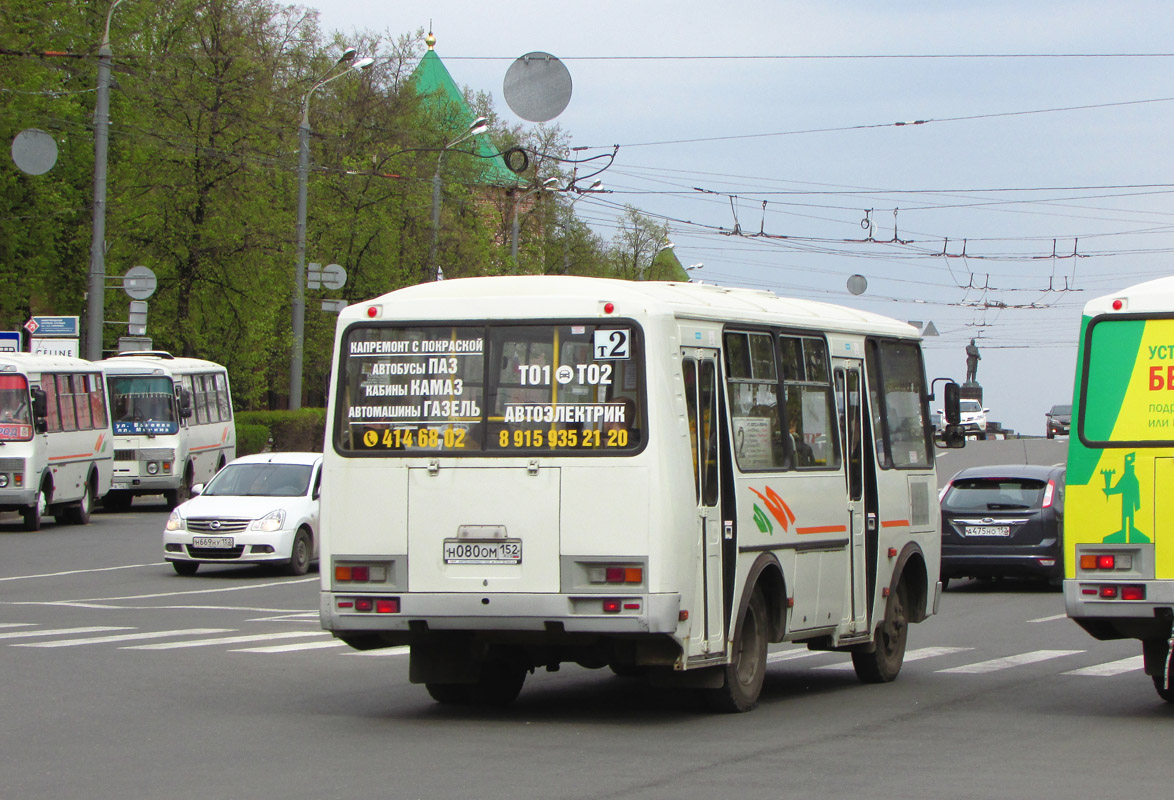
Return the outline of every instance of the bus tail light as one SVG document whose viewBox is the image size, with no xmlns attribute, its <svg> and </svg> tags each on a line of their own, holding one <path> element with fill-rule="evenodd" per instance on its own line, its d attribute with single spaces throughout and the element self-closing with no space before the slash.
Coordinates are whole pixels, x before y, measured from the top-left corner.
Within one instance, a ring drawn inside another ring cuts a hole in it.
<svg viewBox="0 0 1174 800">
<path fill-rule="evenodd" d="M 602 610 L 606 613 L 618 613 L 621 611 L 622 605 L 621 601 L 617 599 L 607 599 L 602 602 Z"/>
<path fill-rule="evenodd" d="M 643 584 L 643 566 L 610 565 L 593 567 L 588 572 L 588 576 L 591 583 L 606 584 Z"/>
<path fill-rule="evenodd" d="M 1128 601 L 1144 601 L 1146 598 L 1145 585 L 1126 585 L 1121 587 L 1121 599 Z"/>
<path fill-rule="evenodd" d="M 339 583 L 387 583 L 389 571 L 387 564 L 336 564 L 334 568 L 334 580 Z"/>
<path fill-rule="evenodd" d="M 1133 568 L 1133 554 L 1085 554 L 1080 555 L 1079 564 L 1081 571 L 1098 571 L 1129 570 Z"/>
<path fill-rule="evenodd" d="M 1099 596 L 1103 599 L 1116 599 L 1118 596 L 1118 587 L 1111 585 L 1102 585 L 1099 590 Z"/>
</svg>

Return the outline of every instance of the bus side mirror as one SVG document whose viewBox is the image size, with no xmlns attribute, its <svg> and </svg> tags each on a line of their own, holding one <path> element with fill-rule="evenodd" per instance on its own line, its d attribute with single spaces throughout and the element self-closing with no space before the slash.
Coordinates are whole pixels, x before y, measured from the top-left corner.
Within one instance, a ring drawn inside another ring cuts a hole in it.
<svg viewBox="0 0 1174 800">
<path fill-rule="evenodd" d="M 47 396 L 43 389 L 39 387 L 31 387 L 30 392 L 32 403 L 32 408 L 34 427 L 37 433 L 44 433 L 48 430 L 47 417 Z"/>
<path fill-rule="evenodd" d="M 187 419 L 192 416 L 192 403 L 190 391 L 184 387 L 180 387 L 178 391 L 179 409 L 181 418 Z"/>
<path fill-rule="evenodd" d="M 948 424 L 940 431 L 934 433 L 934 441 L 937 446 L 949 449 L 960 449 L 965 447 L 965 435 L 961 425 L 954 425 Z"/>
<path fill-rule="evenodd" d="M 961 419 L 960 404 L 960 388 L 957 383 L 950 381 L 944 385 L 944 421 L 947 426 L 960 424 Z"/>
</svg>

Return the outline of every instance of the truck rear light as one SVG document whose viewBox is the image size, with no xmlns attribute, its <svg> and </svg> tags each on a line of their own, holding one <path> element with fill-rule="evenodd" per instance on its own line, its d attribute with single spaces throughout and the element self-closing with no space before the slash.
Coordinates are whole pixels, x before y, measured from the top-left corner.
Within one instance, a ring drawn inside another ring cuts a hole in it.
<svg viewBox="0 0 1174 800">
<path fill-rule="evenodd" d="M 1121 599 L 1128 601 L 1144 601 L 1146 596 L 1145 585 L 1126 585 L 1121 587 Z"/>
</svg>

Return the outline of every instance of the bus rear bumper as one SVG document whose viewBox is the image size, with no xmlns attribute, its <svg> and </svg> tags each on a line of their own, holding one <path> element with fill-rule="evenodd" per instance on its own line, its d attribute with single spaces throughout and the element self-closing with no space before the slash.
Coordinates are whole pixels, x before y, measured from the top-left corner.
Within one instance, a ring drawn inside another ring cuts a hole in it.
<svg viewBox="0 0 1174 800">
<path fill-rule="evenodd" d="M 1084 579 L 1066 579 L 1063 584 L 1066 614 L 1095 637 L 1102 640 L 1124 638 L 1167 638 L 1170 634 L 1170 621 L 1174 616 L 1174 581 L 1147 581 L 1129 580 L 1118 582 L 1108 579 L 1097 581 Z M 1123 599 L 1124 587 L 1141 591 L 1142 600 Z"/>
<path fill-rule="evenodd" d="M 674 634 L 679 628 L 680 594 L 648 594 L 625 597 L 603 597 L 599 595 L 539 594 L 479 594 L 424 593 L 363 595 L 351 592 L 320 592 L 320 617 L 323 628 L 341 634 L 352 632 L 404 632 L 425 630 L 474 631 L 515 631 L 604 634 Z M 356 610 L 360 600 L 398 600 L 398 612 L 379 614 L 373 601 L 369 611 Z"/>
</svg>

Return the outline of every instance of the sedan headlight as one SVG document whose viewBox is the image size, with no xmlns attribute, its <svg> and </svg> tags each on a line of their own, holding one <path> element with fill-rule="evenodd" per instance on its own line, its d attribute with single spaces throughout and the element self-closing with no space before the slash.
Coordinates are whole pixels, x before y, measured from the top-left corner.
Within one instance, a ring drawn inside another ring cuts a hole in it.
<svg viewBox="0 0 1174 800">
<path fill-rule="evenodd" d="M 170 515 L 165 526 L 165 530 L 170 531 L 180 531 L 185 530 L 185 521 L 178 511 L 173 510 Z"/>
<path fill-rule="evenodd" d="M 282 508 L 269 513 L 264 517 L 251 523 L 250 530 L 266 532 L 274 532 L 280 530 L 284 527 L 286 513 Z"/>
</svg>

